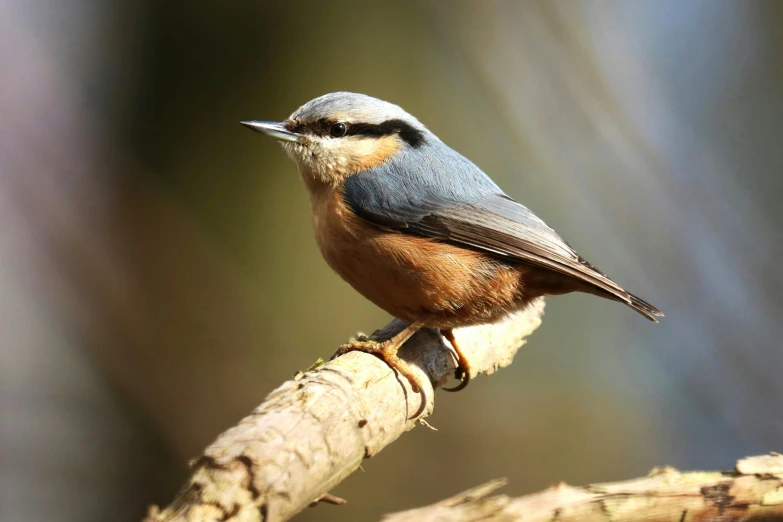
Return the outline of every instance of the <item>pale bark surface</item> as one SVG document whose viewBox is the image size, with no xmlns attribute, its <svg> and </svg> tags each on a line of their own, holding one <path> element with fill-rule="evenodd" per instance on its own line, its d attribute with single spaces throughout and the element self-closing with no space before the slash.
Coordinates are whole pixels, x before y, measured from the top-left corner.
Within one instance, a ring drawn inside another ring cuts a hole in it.
<svg viewBox="0 0 783 522">
<path fill-rule="evenodd" d="M 383 522 L 509 522 L 513 521 L 536 522 L 618 522 L 653 521 L 657 522 L 736 521 L 759 521 L 770 522 L 783 520 L 783 455 L 773 454 L 766 456 L 751 457 L 738 461 L 735 472 L 680 472 L 672 468 L 656 468 L 646 477 L 620 482 L 576 487 L 560 484 L 541 492 L 516 498 L 503 495 L 487 496 L 506 483 L 503 479 L 495 480 L 429 506 L 389 515 L 383 518 Z"/>
<path fill-rule="evenodd" d="M 305 373 L 300 373 L 271 393 L 255 411 L 223 434 L 194 461 L 192 475 L 174 502 L 160 513 L 153 509 L 146 521 L 285 521 L 323 495 L 359 467 L 363 459 L 373 456 L 417 423 L 411 417 L 419 408 L 422 395 L 413 393 L 407 380 L 399 377 L 380 359 L 364 353 L 352 352 Z M 454 332 L 458 343 L 471 363 L 472 374 L 489 374 L 511 363 L 517 350 L 540 324 L 544 306 L 542 299 L 499 324 L 458 329 Z M 438 332 L 423 329 L 407 343 L 400 353 L 416 370 L 427 374 L 434 387 L 444 384 L 455 369 L 455 360 Z M 394 321 L 372 336 L 383 340 L 404 327 L 403 323 Z M 434 389 L 428 386 L 424 392 L 429 401 L 422 417 L 432 412 Z"/>
</svg>

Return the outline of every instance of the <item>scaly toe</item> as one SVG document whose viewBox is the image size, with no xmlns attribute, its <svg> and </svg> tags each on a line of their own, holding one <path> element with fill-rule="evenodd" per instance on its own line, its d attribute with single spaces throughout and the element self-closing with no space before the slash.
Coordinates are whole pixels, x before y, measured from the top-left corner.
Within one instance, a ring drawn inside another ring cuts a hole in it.
<svg viewBox="0 0 783 522">
<path fill-rule="evenodd" d="M 340 356 L 353 351 L 360 351 L 372 354 L 376 354 L 382 351 L 382 343 L 366 338 L 362 339 L 357 339 L 345 344 L 341 345 L 333 355 L 330 360 L 332 360 Z"/>
</svg>

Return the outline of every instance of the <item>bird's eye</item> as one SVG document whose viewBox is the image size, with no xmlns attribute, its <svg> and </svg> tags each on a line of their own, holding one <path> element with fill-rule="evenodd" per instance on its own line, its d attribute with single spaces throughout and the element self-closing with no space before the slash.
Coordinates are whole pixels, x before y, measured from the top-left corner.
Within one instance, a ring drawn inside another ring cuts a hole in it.
<svg viewBox="0 0 783 522">
<path fill-rule="evenodd" d="M 347 127 L 345 123 L 340 122 L 333 124 L 330 128 L 330 136 L 337 138 L 345 136 L 347 131 Z"/>
</svg>

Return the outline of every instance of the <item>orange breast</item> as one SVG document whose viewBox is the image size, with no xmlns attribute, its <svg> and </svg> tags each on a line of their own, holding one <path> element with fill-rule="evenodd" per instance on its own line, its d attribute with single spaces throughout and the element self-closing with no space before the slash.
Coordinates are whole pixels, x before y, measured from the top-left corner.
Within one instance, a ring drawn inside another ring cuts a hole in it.
<svg viewBox="0 0 783 522">
<path fill-rule="evenodd" d="M 358 217 L 344 204 L 341 192 L 328 186 L 310 192 L 316 240 L 328 264 L 345 280 L 365 297 L 389 313 L 406 321 L 412 321 L 422 318 L 428 319 L 428 326 L 445 328 L 494 321 L 517 309 L 523 302 L 522 281 L 526 269 L 519 265 L 511 266 L 480 253 L 424 238 L 381 230 Z"/>
</svg>

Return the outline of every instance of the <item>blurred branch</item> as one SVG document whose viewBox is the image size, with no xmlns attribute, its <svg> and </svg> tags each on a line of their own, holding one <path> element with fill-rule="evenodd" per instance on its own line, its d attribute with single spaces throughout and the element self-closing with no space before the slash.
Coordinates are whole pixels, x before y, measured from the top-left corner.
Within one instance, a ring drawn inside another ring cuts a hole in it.
<svg viewBox="0 0 783 522">
<path fill-rule="evenodd" d="M 363 460 L 376 454 L 406 431 L 413 428 L 417 420 L 409 418 L 419 407 L 422 395 L 413 392 L 407 380 L 399 377 L 381 360 L 365 353 L 351 352 L 306 373 L 299 373 L 270 394 L 252 414 L 224 433 L 192 463 L 192 475 L 173 503 L 162 512 L 153 507 L 145 522 L 180 521 L 285 521 L 310 504 L 321 499 L 334 502 L 336 497 L 326 496 L 329 490 L 358 468 Z M 474 373 L 492 374 L 497 368 L 510 364 L 517 350 L 540 324 L 544 306 L 543 300 L 538 300 L 525 311 L 519 312 L 500 323 L 455 330 L 454 334 Z M 455 368 L 454 359 L 439 333 L 426 329 L 416 334 L 401 351 L 401 356 L 417 370 L 428 376 L 434 388 L 444 384 Z M 387 339 L 405 326 L 396 320 L 372 336 L 377 339 Z M 431 413 L 434 406 L 432 402 L 426 405 L 423 418 Z M 433 388 L 423 390 L 431 402 L 434 395 Z"/>
<path fill-rule="evenodd" d="M 783 455 L 774 454 L 766 456 L 750 457 L 737 462 L 737 472 L 680 472 L 672 468 L 655 468 L 648 476 L 628 481 L 576 487 L 560 484 L 541 492 L 516 498 L 501 495 L 490 497 L 486 496 L 506 483 L 504 479 L 495 480 L 429 506 L 389 515 L 383 518 L 383 522 L 504 522 L 522 520 L 526 522 L 573 521 L 585 522 L 634 521 L 684 522 L 713 520 L 722 522 L 739 521 L 764 521 L 783 520 Z"/>
</svg>

